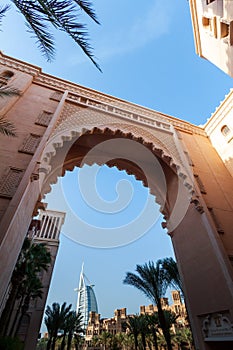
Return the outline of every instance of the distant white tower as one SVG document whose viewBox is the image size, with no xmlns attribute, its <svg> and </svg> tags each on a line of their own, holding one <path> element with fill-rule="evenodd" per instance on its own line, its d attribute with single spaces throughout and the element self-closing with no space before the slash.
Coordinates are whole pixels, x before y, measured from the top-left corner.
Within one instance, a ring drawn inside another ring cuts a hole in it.
<svg viewBox="0 0 233 350">
<path fill-rule="evenodd" d="M 79 288 L 75 290 L 78 291 L 77 307 L 76 312 L 80 312 L 83 317 L 82 326 L 84 330 L 86 330 L 88 323 L 89 315 L 90 311 L 98 313 L 98 309 L 96 297 L 93 289 L 94 285 L 91 285 L 90 281 L 87 278 L 84 273 L 84 262 L 82 265 L 81 274 L 80 272 Z"/>
</svg>

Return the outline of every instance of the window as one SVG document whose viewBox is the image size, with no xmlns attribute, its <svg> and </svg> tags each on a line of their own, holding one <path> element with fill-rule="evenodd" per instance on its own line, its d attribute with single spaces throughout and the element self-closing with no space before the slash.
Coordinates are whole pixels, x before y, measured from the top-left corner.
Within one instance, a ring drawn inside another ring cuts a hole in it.
<svg viewBox="0 0 233 350">
<path fill-rule="evenodd" d="M 230 134 L 230 128 L 226 125 L 224 125 L 221 129 L 221 133 L 224 134 L 222 135 L 226 137 L 227 136 Z"/>
<path fill-rule="evenodd" d="M 30 154 L 34 154 L 39 144 L 41 137 L 41 136 L 33 134 L 29 134 L 31 135 L 27 136 L 19 150 L 19 152 Z"/>
<path fill-rule="evenodd" d="M 213 35 L 216 39 L 217 37 L 217 29 L 216 16 L 215 16 L 211 18 L 203 16 L 202 19 L 202 24 L 204 28 L 204 29 L 208 30 L 209 34 Z"/>
<path fill-rule="evenodd" d="M 57 101 L 60 101 L 63 95 L 63 93 L 58 91 L 55 92 L 54 91 L 50 97 L 50 99 Z"/>
<path fill-rule="evenodd" d="M 53 115 L 52 113 L 47 111 L 44 111 L 40 113 L 36 121 L 35 120 L 35 124 L 43 126 L 48 126 L 51 120 Z"/>
<path fill-rule="evenodd" d="M 209 27 L 210 25 L 210 18 L 206 17 L 202 17 L 202 25 L 205 27 Z"/>
<path fill-rule="evenodd" d="M 9 198 L 13 197 L 20 182 L 23 175 L 23 170 L 12 167 L 11 166 L 8 170 L 8 171 L 4 177 L 3 176 L 2 180 L 0 184 L 0 196 Z"/>
<path fill-rule="evenodd" d="M 228 36 L 229 34 L 229 24 L 224 22 L 221 22 L 221 28 L 220 26 L 221 30 L 221 38 L 224 38 Z"/>
<path fill-rule="evenodd" d="M 0 75 L 0 87 L 2 87 L 6 85 L 7 85 L 8 81 L 13 77 L 14 73 L 10 71 L 3 71 Z"/>
</svg>

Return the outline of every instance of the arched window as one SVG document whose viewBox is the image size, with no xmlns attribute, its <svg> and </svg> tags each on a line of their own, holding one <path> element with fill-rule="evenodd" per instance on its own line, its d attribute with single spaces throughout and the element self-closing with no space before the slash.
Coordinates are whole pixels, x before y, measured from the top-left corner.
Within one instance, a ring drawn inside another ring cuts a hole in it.
<svg viewBox="0 0 233 350">
<path fill-rule="evenodd" d="M 230 128 L 226 125 L 224 125 L 221 129 L 221 134 L 222 132 L 223 136 L 225 136 L 229 135 L 230 131 Z"/>
<path fill-rule="evenodd" d="M 11 71 L 3 71 L 0 75 L 0 87 L 2 87 L 6 85 L 7 85 L 8 81 L 13 77 L 14 73 Z"/>
</svg>

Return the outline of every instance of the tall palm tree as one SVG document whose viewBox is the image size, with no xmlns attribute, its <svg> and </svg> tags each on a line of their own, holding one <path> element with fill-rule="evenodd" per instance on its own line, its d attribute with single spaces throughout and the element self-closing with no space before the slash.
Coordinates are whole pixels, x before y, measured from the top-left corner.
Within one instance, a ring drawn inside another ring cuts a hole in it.
<svg viewBox="0 0 233 350">
<path fill-rule="evenodd" d="M 56 341 L 58 337 L 58 331 L 63 329 L 67 315 L 68 315 L 71 309 L 72 304 L 71 303 L 68 307 L 65 301 L 60 307 L 60 304 L 56 302 L 52 304 L 52 307 L 48 306 L 47 307 L 45 312 L 46 316 L 45 319 L 45 323 L 49 335 L 49 339 L 47 345 L 47 350 L 51 349 L 54 350 L 55 348 Z"/>
<path fill-rule="evenodd" d="M 139 345 L 138 342 L 138 337 L 140 333 L 140 323 L 138 314 L 133 316 L 129 316 L 128 318 L 128 322 L 127 320 L 126 325 L 127 326 L 130 333 L 131 334 L 132 334 L 134 338 L 134 342 L 135 350 L 137 350 Z"/>
<path fill-rule="evenodd" d="M 14 270 L 12 275 L 10 288 L 10 292 L 5 306 L 0 319 L 0 335 L 7 335 L 9 332 L 9 326 L 12 321 L 12 314 L 16 304 L 16 301 L 20 299 L 22 295 L 24 298 L 28 293 L 28 285 L 31 279 L 37 278 L 37 274 L 42 271 L 47 271 L 51 260 L 51 256 L 44 244 L 36 244 L 30 239 L 26 238 L 24 242 Z"/>
<path fill-rule="evenodd" d="M 104 331 L 100 334 L 99 339 L 100 344 L 104 345 L 103 346 L 103 349 L 106 350 L 107 348 L 108 343 L 111 337 L 111 333 Z"/>
<path fill-rule="evenodd" d="M 23 319 L 23 316 L 26 315 L 30 305 L 30 302 L 37 299 L 38 298 L 42 298 L 43 294 L 43 286 L 41 281 L 39 277 L 33 274 L 34 275 L 28 276 L 28 277 L 21 287 L 21 289 L 19 295 L 21 296 L 21 300 L 16 314 L 15 324 L 17 324 L 16 330 L 15 328 L 14 330 L 14 325 L 12 325 L 11 330 L 10 336 L 15 336 L 17 335 Z"/>
<path fill-rule="evenodd" d="M 142 346 L 143 350 L 146 350 L 146 336 L 148 335 L 149 331 L 146 315 L 142 315 L 144 314 L 140 315 L 139 315 L 138 319 L 139 323 L 139 331 L 141 336 Z"/>
<path fill-rule="evenodd" d="M 78 16 L 80 12 L 84 12 L 88 16 L 95 22 L 99 24 L 98 20 L 92 5 L 92 2 L 87 0 L 36 0 L 32 1 L 18 0 L 8 0 L 14 5 L 19 12 L 23 15 L 29 30 L 37 40 L 39 48 L 49 62 L 54 56 L 55 51 L 54 40 L 51 29 L 53 27 L 56 29 L 64 32 L 74 40 L 99 70 L 101 69 L 94 58 L 92 47 L 89 43 L 87 30 L 85 25 L 78 20 Z M 10 7 L 8 4 L 0 8 L 0 23 Z"/>
<path fill-rule="evenodd" d="M 179 273 L 178 269 L 177 264 L 172 257 L 168 257 L 170 258 L 160 259 L 159 261 L 163 270 L 164 270 L 164 277 L 167 281 L 168 285 L 171 286 L 177 290 L 181 290 L 183 296 L 183 289 L 182 284 Z"/>
<path fill-rule="evenodd" d="M 145 315 L 146 317 L 148 327 L 150 332 L 151 332 L 153 340 L 153 343 L 155 350 L 158 350 L 158 344 L 157 335 L 159 324 L 158 312 L 154 312 L 153 314 L 147 314 Z"/>
<path fill-rule="evenodd" d="M 73 342 L 75 349 L 75 350 L 79 350 L 80 349 L 85 348 L 85 339 L 80 333 L 76 333 L 75 331 L 74 335 Z M 97 339 L 98 341 L 98 337 L 96 337 Z"/>
<path fill-rule="evenodd" d="M 67 350 L 70 350 L 71 348 L 71 344 L 74 334 L 81 335 L 79 334 L 84 333 L 84 331 L 82 327 L 82 321 L 83 317 L 80 312 L 79 314 L 78 312 L 77 315 L 75 311 L 71 311 L 68 315 L 65 321 L 65 325 L 67 330 L 68 335 L 67 344 Z"/>
<path fill-rule="evenodd" d="M 123 282 L 125 284 L 131 285 L 135 287 L 144 293 L 146 297 L 148 297 L 153 303 L 157 305 L 158 313 L 159 320 L 161 328 L 167 343 L 168 350 L 172 350 L 170 330 L 167 326 L 161 302 L 161 298 L 165 296 L 168 285 L 167 281 L 164 277 L 164 270 L 162 269 L 160 261 L 157 261 L 155 265 L 153 262 L 149 261 L 150 262 L 143 265 L 137 265 L 136 270 L 137 274 L 131 273 L 132 272 L 127 272 L 126 276 Z"/>
<path fill-rule="evenodd" d="M 177 344 L 180 345 L 184 344 L 189 348 L 187 349 L 192 350 L 192 346 L 193 342 L 192 333 L 189 327 L 182 327 L 181 330 L 180 328 L 176 334 L 176 335 L 175 339 Z"/>
</svg>

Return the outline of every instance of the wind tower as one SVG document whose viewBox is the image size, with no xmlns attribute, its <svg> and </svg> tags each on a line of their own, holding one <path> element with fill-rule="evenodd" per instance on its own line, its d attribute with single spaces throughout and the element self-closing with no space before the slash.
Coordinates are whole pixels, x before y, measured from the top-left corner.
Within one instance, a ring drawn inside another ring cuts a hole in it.
<svg viewBox="0 0 233 350">
<path fill-rule="evenodd" d="M 89 318 L 89 314 L 90 312 L 94 312 L 98 313 L 98 307 L 94 289 L 93 290 L 94 285 L 92 285 L 84 273 L 84 264 L 83 262 L 81 271 L 80 275 L 79 284 L 79 288 L 74 290 L 78 291 L 77 305 L 76 312 L 82 313 L 81 314 L 83 318 L 82 322 L 82 326 L 84 330 L 86 330 L 88 323 Z"/>
</svg>

